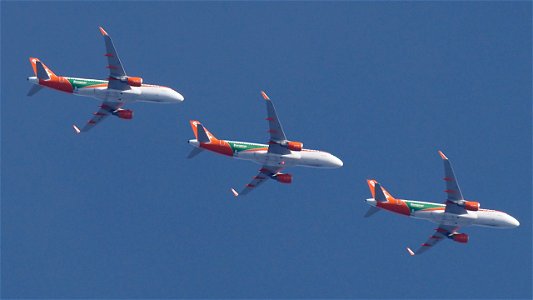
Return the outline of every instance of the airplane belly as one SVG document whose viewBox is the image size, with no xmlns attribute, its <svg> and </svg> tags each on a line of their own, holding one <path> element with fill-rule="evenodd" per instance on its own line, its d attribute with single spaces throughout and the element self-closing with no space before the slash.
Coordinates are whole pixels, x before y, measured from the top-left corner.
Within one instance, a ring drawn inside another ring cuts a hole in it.
<svg viewBox="0 0 533 300">
<path fill-rule="evenodd" d="M 165 94 L 160 87 L 148 86 L 144 86 L 140 88 L 139 87 L 140 92 L 140 96 L 138 97 L 137 101 L 144 102 L 153 102 L 164 103 L 168 102 L 166 98 Z"/>
<path fill-rule="evenodd" d="M 423 219 L 438 223 L 442 220 L 442 211 L 428 211 L 420 210 L 418 211 L 414 211 L 411 213 L 411 217 L 414 218 L 419 219 Z"/>
<path fill-rule="evenodd" d="M 490 216 L 481 215 L 476 221 L 474 225 L 480 226 L 495 227 L 496 227 L 494 223 L 495 223 L 495 219 L 490 217 Z"/>
<path fill-rule="evenodd" d="M 75 88 L 73 92 L 74 95 L 81 96 L 98 98 L 98 96 L 95 92 L 96 89 L 94 88 Z"/>
<path fill-rule="evenodd" d="M 104 100 L 106 100 L 107 96 L 107 89 L 93 89 L 94 96 L 99 99 Z"/>
<path fill-rule="evenodd" d="M 254 154 L 254 158 L 257 163 L 264 165 L 271 166 L 275 166 L 279 165 L 280 161 L 275 159 L 269 154 L 265 151 L 260 151 L 262 152 L 255 152 Z"/>
<path fill-rule="evenodd" d="M 104 101 L 117 102 L 133 102 L 137 100 L 141 93 L 139 89 L 135 88 L 128 90 L 116 90 L 104 88 L 105 89 L 93 89 L 94 97 L 95 97 Z"/>
<path fill-rule="evenodd" d="M 478 217 L 473 224 L 473 225 L 477 226 L 486 227 L 492 227 L 492 228 L 496 227 L 500 227 L 501 220 L 500 219 L 502 218 L 495 213 L 488 213 L 478 212 Z"/>
<path fill-rule="evenodd" d="M 294 153 L 283 155 L 268 153 L 266 153 L 262 154 L 258 153 L 258 159 L 262 161 L 265 165 L 277 167 L 287 167 L 296 165 L 299 160 L 300 156 L 299 154 Z"/>
<path fill-rule="evenodd" d="M 459 226 L 465 226 L 472 225 L 477 219 L 477 214 L 474 212 L 467 211 L 467 213 L 458 215 L 459 214 L 446 213 L 446 212 L 442 214 L 442 216 L 441 223 L 446 225 Z"/>
<path fill-rule="evenodd" d="M 299 165 L 306 167 L 317 168 L 322 168 L 326 167 L 325 163 L 324 163 L 326 159 L 326 155 L 325 154 L 318 151 L 314 152 L 303 151 L 302 153 L 301 151 Z"/>
<path fill-rule="evenodd" d="M 234 157 L 238 159 L 249 160 L 256 160 L 256 156 L 255 153 L 248 151 L 243 151 L 239 152 L 235 152 L 234 154 Z"/>
</svg>

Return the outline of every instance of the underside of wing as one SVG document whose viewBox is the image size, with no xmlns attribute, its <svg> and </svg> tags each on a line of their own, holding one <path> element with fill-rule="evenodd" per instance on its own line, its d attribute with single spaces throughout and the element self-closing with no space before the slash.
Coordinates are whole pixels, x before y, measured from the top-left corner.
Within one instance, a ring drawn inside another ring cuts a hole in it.
<svg viewBox="0 0 533 300">
<path fill-rule="evenodd" d="M 446 205 L 445 211 L 448 213 L 461 214 L 467 213 L 466 212 L 465 208 L 457 204 L 464 199 L 462 193 L 459 186 L 458 182 L 451 164 L 448 158 L 439 150 L 439 154 L 443 160 L 444 166 L 444 172 L 445 174 L 443 180 L 445 181 L 446 187 L 445 193 L 447 194 Z"/>
<path fill-rule="evenodd" d="M 454 226 L 444 225 L 440 225 L 430 237 L 415 251 L 414 251 L 409 248 L 406 248 L 410 255 L 416 255 L 421 254 L 425 252 L 430 249 L 442 240 L 450 237 L 459 227 Z"/>
<path fill-rule="evenodd" d="M 127 90 L 131 88 L 127 83 L 122 80 L 127 76 L 117 52 L 111 39 L 107 32 L 101 27 L 99 27 L 100 31 L 104 37 L 106 52 L 104 55 L 106 56 L 108 61 L 109 77 L 108 88 L 118 90 Z"/>
<path fill-rule="evenodd" d="M 73 125 L 75 131 L 78 133 L 89 131 L 91 129 L 97 124 L 103 120 L 108 116 L 113 114 L 116 111 L 122 106 L 122 103 L 110 102 L 103 102 L 99 107 L 98 111 L 93 113 L 93 117 L 80 129 L 75 125 Z"/>
<path fill-rule="evenodd" d="M 263 98 L 265 99 L 267 111 L 267 116 L 266 120 L 268 121 L 269 127 L 268 131 L 270 136 L 268 153 L 287 154 L 291 153 L 290 150 L 280 144 L 286 143 L 287 139 L 277 115 L 275 108 L 273 104 L 265 92 L 261 92 Z"/>
<path fill-rule="evenodd" d="M 232 189 L 234 196 L 245 195 L 249 193 L 269 179 L 276 175 L 282 168 L 276 167 L 267 166 L 263 166 L 259 171 L 258 175 L 254 176 L 251 182 L 244 187 L 240 192 L 235 191 L 237 190 Z"/>
</svg>

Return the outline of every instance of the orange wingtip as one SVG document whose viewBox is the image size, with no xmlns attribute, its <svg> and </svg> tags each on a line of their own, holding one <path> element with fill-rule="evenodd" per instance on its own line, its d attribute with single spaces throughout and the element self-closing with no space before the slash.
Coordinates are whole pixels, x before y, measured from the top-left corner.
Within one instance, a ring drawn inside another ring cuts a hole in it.
<svg viewBox="0 0 533 300">
<path fill-rule="evenodd" d="M 416 254 L 408 247 L 406 248 L 410 255 L 413 256 Z"/>
<path fill-rule="evenodd" d="M 107 36 L 108 36 L 107 32 L 101 27 L 99 27 L 99 29 L 102 35 Z"/>
<path fill-rule="evenodd" d="M 79 133 L 80 135 L 81 131 L 76 125 L 72 125 L 73 127 L 73 128 L 78 135 Z"/>
<path fill-rule="evenodd" d="M 239 196 L 238 192 L 234 189 L 232 188 L 231 190 L 234 196 L 237 197 Z"/>
<path fill-rule="evenodd" d="M 263 91 L 261 91 L 261 93 L 262 97 L 266 100 L 270 100 L 266 93 Z"/>
<path fill-rule="evenodd" d="M 438 152 L 442 159 L 447 160 L 449 159 L 444 155 L 444 153 L 443 152 L 439 150 Z"/>
</svg>

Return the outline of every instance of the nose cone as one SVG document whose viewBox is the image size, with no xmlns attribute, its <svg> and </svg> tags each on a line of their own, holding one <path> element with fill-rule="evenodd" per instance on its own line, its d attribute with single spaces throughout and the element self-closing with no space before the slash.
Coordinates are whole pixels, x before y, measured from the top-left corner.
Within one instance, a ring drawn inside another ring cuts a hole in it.
<svg viewBox="0 0 533 300">
<path fill-rule="evenodd" d="M 332 155 L 331 155 L 330 159 L 330 163 L 333 168 L 339 168 L 343 166 L 343 162 L 338 158 Z"/>
<path fill-rule="evenodd" d="M 175 100 L 181 102 L 184 101 L 184 97 L 179 93 L 175 91 L 173 91 L 174 93 L 174 99 L 177 99 Z"/>
<path fill-rule="evenodd" d="M 519 226 L 520 224 L 518 220 L 511 216 L 508 216 L 508 220 L 507 221 L 511 228 L 515 228 Z"/>
<path fill-rule="evenodd" d="M 179 93 L 174 90 L 169 88 L 165 93 L 167 97 L 172 101 L 169 102 L 180 102 L 184 101 L 184 97 Z"/>
</svg>

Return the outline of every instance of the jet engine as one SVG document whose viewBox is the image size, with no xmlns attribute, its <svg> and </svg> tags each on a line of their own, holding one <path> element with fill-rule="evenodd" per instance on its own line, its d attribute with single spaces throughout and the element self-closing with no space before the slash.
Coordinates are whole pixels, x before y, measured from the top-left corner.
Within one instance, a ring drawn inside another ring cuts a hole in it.
<svg viewBox="0 0 533 300">
<path fill-rule="evenodd" d="M 472 211 L 478 211 L 480 207 L 480 203 L 475 201 L 460 201 L 462 202 L 458 203 L 460 207 L 461 206 L 463 207 L 467 210 Z"/>
<path fill-rule="evenodd" d="M 112 114 L 117 116 L 118 117 L 122 119 L 126 119 L 129 120 L 133 118 L 133 111 L 128 109 L 119 109 L 112 113 Z"/>
<path fill-rule="evenodd" d="M 140 77 L 127 77 L 127 84 L 131 86 L 137 87 L 141 87 L 142 85 L 143 79 Z"/>
<path fill-rule="evenodd" d="M 461 243 L 467 243 L 469 238 L 469 236 L 467 234 L 463 233 L 455 233 L 457 234 L 452 234 L 451 239 L 452 239 L 456 242 Z"/>
<path fill-rule="evenodd" d="M 303 143 L 302 142 L 290 141 L 288 142 L 287 143 L 287 147 L 289 150 L 296 151 L 302 151 L 303 145 Z"/>
<path fill-rule="evenodd" d="M 279 173 L 274 176 L 274 178 L 275 180 L 281 183 L 290 184 L 292 181 L 292 175 L 290 174 Z"/>
</svg>

